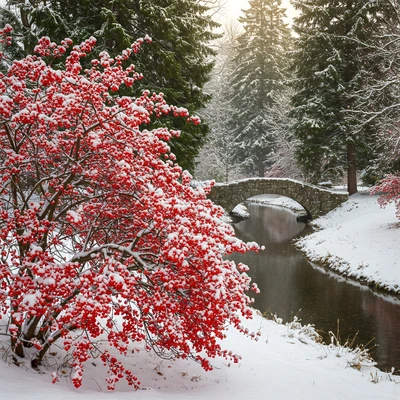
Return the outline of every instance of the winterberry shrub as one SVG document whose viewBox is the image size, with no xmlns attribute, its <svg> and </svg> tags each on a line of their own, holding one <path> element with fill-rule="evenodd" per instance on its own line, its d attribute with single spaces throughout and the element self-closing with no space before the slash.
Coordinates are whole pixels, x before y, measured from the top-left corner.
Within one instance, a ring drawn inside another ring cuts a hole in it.
<svg viewBox="0 0 400 400">
<path fill-rule="evenodd" d="M 180 133 L 163 128 L 145 130 L 150 117 L 171 114 L 198 124 L 200 119 L 188 115 L 188 110 L 167 105 L 162 95 L 145 92 L 138 98 L 119 96 L 117 92 L 122 85 L 131 86 L 141 77 L 132 64 L 126 68 L 122 64 L 137 52 L 144 40 L 139 40 L 117 57 L 112 59 L 105 51 L 92 63 L 90 69 L 83 70 L 80 61 L 96 46 L 94 37 L 74 47 L 67 38 L 59 46 L 44 36 L 35 49 L 36 54 L 13 62 L 8 71 L 0 76 L 0 305 L 3 318 L 7 318 L 11 349 L 16 360 L 26 358 L 37 367 L 56 340 L 72 355 L 73 383 L 77 388 L 81 385 L 84 366 L 100 336 L 123 355 L 128 352 L 130 344 L 140 342 L 163 358 L 191 358 L 201 363 L 206 370 L 211 369 L 210 358 L 217 356 L 239 359 L 234 353 L 221 348 L 220 342 L 229 323 L 246 333 L 240 322 L 242 317 L 250 318 L 250 279 L 245 272 L 246 267 L 223 258 L 225 254 L 259 249 L 255 243 L 245 243 L 236 238 L 232 227 L 221 221 L 223 210 L 206 198 L 213 184 L 195 189 L 190 186 L 191 176 L 175 164 L 167 140 Z M 139 385 L 137 377 L 109 352 L 103 351 L 100 358 L 109 368 L 107 382 L 110 390 L 122 377 L 135 387 Z M 53 57 L 65 57 L 64 68 L 55 70 L 51 65 Z"/>
</svg>

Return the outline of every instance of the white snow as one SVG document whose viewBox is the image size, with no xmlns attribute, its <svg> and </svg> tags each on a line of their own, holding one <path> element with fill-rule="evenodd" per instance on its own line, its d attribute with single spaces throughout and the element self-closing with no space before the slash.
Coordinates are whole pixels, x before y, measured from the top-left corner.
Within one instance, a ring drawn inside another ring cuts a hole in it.
<svg viewBox="0 0 400 400">
<path fill-rule="evenodd" d="M 249 202 L 254 203 L 268 205 L 280 206 L 291 210 L 297 212 L 305 212 L 304 208 L 297 202 L 287 197 L 276 195 L 257 195 L 259 196 L 254 196 L 248 199 Z"/>
<path fill-rule="evenodd" d="M 82 216 L 78 213 L 72 210 L 68 210 L 67 212 L 67 216 L 69 217 L 72 222 L 77 223 L 81 222 L 82 218 Z"/>
<path fill-rule="evenodd" d="M 242 204 L 238 204 L 231 212 L 231 214 L 240 218 L 246 219 L 249 218 L 250 215 L 246 207 Z"/>
<path fill-rule="evenodd" d="M 305 182 L 290 178 L 266 178 L 255 177 L 251 178 L 247 178 L 228 182 L 222 183 L 224 182 L 216 182 L 215 185 L 216 187 L 225 186 L 229 186 L 234 185 L 239 183 L 243 183 L 247 182 L 264 180 L 277 181 L 285 181 L 292 182 L 299 185 L 303 187 L 306 186 L 310 186 L 320 191 L 328 192 L 341 193 L 347 193 L 347 192 L 344 188 L 340 188 L 330 189 L 311 184 Z"/>
<path fill-rule="evenodd" d="M 24 299 L 22 303 L 23 304 L 30 308 L 31 308 L 36 304 L 37 300 L 37 298 L 35 294 L 28 294 L 24 296 Z"/>
<path fill-rule="evenodd" d="M 32 369 L 7 363 L 6 336 L 0 336 L 0 397 L 9 400 L 71 400 L 96 400 L 117 398 L 121 400 L 214 400 L 259 400 L 274 399 L 293 400 L 380 399 L 391 400 L 400 399 L 400 377 L 379 371 L 365 358 L 360 350 L 352 352 L 347 348 L 323 345 L 312 339 L 316 334 L 312 326 L 301 326 L 297 321 L 286 325 L 265 319 L 256 312 L 253 320 L 243 322 L 250 332 L 260 332 L 259 341 L 251 340 L 230 327 L 222 347 L 239 354 L 241 358 L 237 365 L 222 359 L 213 359 L 214 371 L 206 372 L 196 363 L 184 360 L 171 361 L 159 359 L 138 344 L 133 345 L 135 350 L 120 360 L 140 378 L 142 389 L 135 392 L 122 381 L 118 383 L 115 393 L 107 392 L 105 381 L 106 372 L 98 358 L 88 361 L 85 365 L 83 386 L 78 390 L 73 387 L 71 381 L 72 373 L 64 353 L 55 344 L 48 359 L 49 367 L 40 374 Z M 349 201 L 326 216 L 315 221 L 323 229 L 300 241 L 302 247 L 311 257 L 320 258 L 330 254 L 337 260 L 344 260 L 337 265 L 345 265 L 350 275 L 369 277 L 392 289 L 400 283 L 399 262 L 400 258 L 399 227 L 392 206 L 382 210 L 377 203 L 377 197 L 360 194 L 352 196 Z M 52 374 L 57 371 L 61 381 L 51 384 Z"/>
<path fill-rule="evenodd" d="M 265 319 L 261 316 L 255 313 L 254 320 L 244 322 L 250 331 L 259 331 L 261 335 L 258 341 L 249 339 L 233 329 L 229 329 L 225 345 L 227 349 L 232 349 L 241 355 L 240 363 L 236 364 L 220 359 L 214 360 L 215 370 L 206 373 L 195 362 L 180 360 L 176 361 L 160 360 L 144 350 L 128 354 L 124 364 L 139 375 L 142 389 L 134 392 L 123 382 L 118 383 L 115 393 L 108 393 L 104 379 L 105 372 L 101 362 L 97 359 L 89 361 L 85 366 L 83 387 L 75 389 L 70 382 L 73 372 L 63 364 L 63 353 L 56 347 L 50 361 L 54 368 L 58 368 L 60 380 L 56 385 L 51 383 L 53 369 L 41 375 L 35 371 L 0 361 L 0 397 L 9 400 L 52 400 L 56 398 L 60 400 L 96 400 L 117 398 L 121 400 L 205 400 L 220 399 L 224 400 L 307 399 L 377 399 L 394 400 L 400 397 L 400 377 L 380 372 L 357 352 L 350 352 L 347 348 L 322 345 L 314 341 L 315 331 L 311 326 L 302 327 L 296 322 L 284 325 Z"/>
</svg>

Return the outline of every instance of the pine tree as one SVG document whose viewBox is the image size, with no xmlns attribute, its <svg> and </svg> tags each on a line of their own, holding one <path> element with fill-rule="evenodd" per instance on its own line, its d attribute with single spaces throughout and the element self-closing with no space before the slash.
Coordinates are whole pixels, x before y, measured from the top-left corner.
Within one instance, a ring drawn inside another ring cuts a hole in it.
<svg viewBox="0 0 400 400">
<path fill-rule="evenodd" d="M 250 7 L 239 20 L 243 25 L 245 32 L 238 38 L 237 53 L 234 60 L 236 68 L 231 80 L 232 105 L 236 112 L 230 123 L 236 137 L 236 158 L 241 164 L 242 171 L 252 175 L 264 176 L 265 168 L 268 164 L 268 159 L 275 147 L 275 139 L 265 122 L 266 116 L 273 102 L 272 94 L 274 90 L 281 88 L 286 77 L 285 70 L 287 63 L 287 53 L 290 42 L 290 32 L 284 20 L 286 10 L 281 7 L 281 0 L 251 0 L 249 3 Z"/>
<path fill-rule="evenodd" d="M 234 159 L 235 146 L 233 133 L 227 126 L 226 121 L 232 113 L 229 103 L 226 98 L 226 93 L 228 88 L 228 84 L 225 74 L 223 73 L 214 77 L 206 88 L 209 87 L 212 95 L 212 98 L 207 107 L 201 114 L 202 120 L 203 117 L 209 121 L 209 132 L 207 136 L 207 141 L 201 149 L 196 160 L 195 178 L 201 180 L 213 179 L 219 182 L 231 180 L 238 176 L 238 169 Z"/>
<path fill-rule="evenodd" d="M 293 129 L 301 143 L 297 150 L 297 157 L 305 172 L 312 181 L 337 177 L 347 173 L 348 189 L 350 194 L 357 192 L 357 168 L 367 161 L 371 153 L 371 145 L 374 140 L 374 128 L 366 126 L 361 130 L 357 129 L 357 117 L 348 111 L 353 108 L 355 96 L 362 86 L 365 79 L 375 73 L 368 63 L 366 56 L 369 50 L 358 44 L 372 34 L 372 29 L 379 7 L 378 0 L 348 0 L 344 2 L 337 0 L 294 0 L 294 5 L 301 13 L 294 21 L 294 29 L 298 36 L 293 61 L 296 93 L 293 99 L 295 123 Z"/>
<path fill-rule="evenodd" d="M 138 58 L 137 67 L 146 76 L 142 82 L 143 86 L 157 92 L 162 91 L 168 101 L 186 108 L 193 114 L 205 107 L 210 98 L 204 91 L 204 85 L 209 79 L 214 63 L 215 53 L 210 46 L 210 42 L 219 37 L 212 30 L 220 25 L 212 20 L 209 13 L 210 9 L 206 2 L 194 0 L 142 0 L 140 8 L 136 6 L 137 22 L 136 27 L 141 34 L 149 33 L 153 40 L 152 45 L 145 48 Z M 205 124 L 195 127 L 177 119 L 161 122 L 182 131 L 182 136 L 170 144 L 181 166 L 193 171 L 195 158 L 204 142 L 208 128 Z M 147 69 L 150 61 L 154 68 Z"/>
<path fill-rule="evenodd" d="M 276 145 L 274 153 L 271 157 L 272 164 L 267 170 L 265 176 L 268 177 L 289 178 L 305 180 L 298 165 L 294 162 L 295 158 L 295 151 L 299 143 L 297 139 L 293 136 L 293 132 L 291 128 L 293 124 L 293 119 L 290 112 L 291 108 L 291 100 L 294 94 L 292 87 L 288 86 L 276 92 L 272 93 L 273 102 L 266 117 L 265 123 L 268 127 L 268 129 L 276 140 Z"/>
<path fill-rule="evenodd" d="M 4 21 L 12 25 L 14 30 L 15 39 L 20 39 L 17 43 L 19 42 L 20 51 L 14 54 L 15 58 L 21 58 L 25 55 L 32 53 L 34 48 L 38 42 L 38 39 L 43 36 L 49 36 L 55 39 L 59 39 L 58 41 L 67 37 L 69 32 L 68 26 L 63 18 L 53 7 L 52 1 L 40 0 L 7 0 L 5 6 L 0 8 L 0 21 Z"/>
<path fill-rule="evenodd" d="M 209 133 L 207 137 L 207 141 L 201 149 L 196 162 L 195 178 L 201 180 L 213 179 L 220 182 L 235 179 L 240 176 L 239 169 L 234 159 L 235 143 L 234 133 L 229 127 L 226 121 L 232 118 L 234 114 L 230 100 L 230 85 L 229 81 L 234 70 L 233 60 L 237 38 L 241 32 L 241 27 L 236 20 L 224 27 L 224 34 L 222 38 L 216 42 L 217 52 L 216 61 L 211 80 L 206 86 L 206 91 L 211 95 L 211 99 L 207 106 L 200 114 L 201 118 L 206 121 L 209 127 Z"/>
<path fill-rule="evenodd" d="M 143 73 L 144 79 L 134 92 L 126 93 L 137 97 L 144 88 L 156 92 L 163 92 L 167 100 L 194 113 L 204 107 L 210 98 L 202 90 L 212 71 L 214 51 L 210 48 L 210 42 L 219 36 L 212 31 L 218 26 L 210 16 L 210 6 L 205 2 L 194 0 L 68 0 L 39 0 L 27 2 L 23 0 L 9 0 L 7 4 L 12 9 L 2 8 L 0 14 L 12 13 L 20 17 L 18 28 L 23 37 L 23 48 L 28 54 L 40 36 L 48 36 L 57 43 L 68 36 L 77 44 L 93 35 L 97 40 L 97 54 L 105 49 L 112 57 L 127 47 L 139 37 L 150 36 L 153 41 L 151 45 L 146 46 L 135 61 L 137 71 Z M 204 142 L 208 127 L 204 125 L 194 127 L 184 121 L 177 122 L 169 117 L 158 123 L 153 119 L 151 128 L 161 124 L 182 131 L 182 135 L 171 142 L 171 147 L 182 167 L 193 170 L 195 157 Z M 87 65 L 92 58 L 88 57 Z"/>
</svg>

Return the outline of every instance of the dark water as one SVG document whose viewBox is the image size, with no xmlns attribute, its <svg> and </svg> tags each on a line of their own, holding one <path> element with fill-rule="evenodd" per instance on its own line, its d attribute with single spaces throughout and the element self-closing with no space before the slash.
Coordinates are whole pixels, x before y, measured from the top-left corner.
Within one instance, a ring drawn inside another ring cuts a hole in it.
<svg viewBox="0 0 400 400">
<path fill-rule="evenodd" d="M 265 251 L 259 253 L 235 254 L 231 258 L 249 265 L 250 269 L 249 274 L 258 285 L 262 293 L 254 296 L 255 300 L 254 307 L 262 312 L 271 312 L 287 322 L 297 315 L 304 324 L 312 323 L 322 334 L 331 331 L 336 335 L 339 321 L 339 331 L 341 343 L 353 338 L 358 333 L 355 343 L 365 345 L 372 340 L 367 347 L 371 348 L 371 353 L 381 370 L 388 371 L 393 367 L 398 371 L 400 370 L 400 299 L 373 292 L 368 288 L 312 265 L 291 243 L 291 239 L 310 232 L 310 228 L 297 222 L 295 214 L 281 207 L 263 206 L 247 204 L 251 218 L 235 225 L 237 236 L 244 240 L 253 240 L 266 247 Z M 329 340 L 326 334 L 325 341 Z"/>
</svg>

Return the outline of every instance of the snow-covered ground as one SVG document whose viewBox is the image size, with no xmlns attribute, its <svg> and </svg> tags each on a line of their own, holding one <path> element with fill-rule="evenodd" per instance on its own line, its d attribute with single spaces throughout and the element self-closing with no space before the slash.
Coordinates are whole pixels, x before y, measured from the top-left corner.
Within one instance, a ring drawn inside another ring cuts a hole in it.
<svg viewBox="0 0 400 400">
<path fill-rule="evenodd" d="M 380 372 L 357 352 L 350 352 L 347 348 L 321 345 L 310 338 L 315 335 L 314 328 L 307 326 L 302 328 L 296 323 L 284 325 L 264 319 L 261 315 L 255 315 L 254 319 L 247 322 L 249 329 L 261 331 L 260 339 L 255 341 L 243 336 L 234 329 L 230 329 L 224 346 L 241 353 L 242 359 L 239 364 L 232 364 L 221 359 L 214 360 L 215 370 L 206 373 L 194 362 L 180 360 L 176 361 L 161 361 L 145 351 L 128 355 L 125 364 L 138 374 L 142 384 L 142 389 L 134 392 L 122 382 L 118 384 L 115 392 L 108 392 L 104 380 L 104 371 L 98 359 L 87 362 L 84 384 L 80 389 L 75 389 L 71 384 L 68 369 L 63 363 L 62 352 L 55 350 L 51 360 L 63 375 L 59 383 L 51 384 L 50 371 L 40 374 L 34 371 L 0 361 L 0 398 L 6 400 L 99 400 L 106 399 L 133 400 L 202 400 L 206 399 L 231 400 L 302 399 L 306 400 L 367 399 L 395 400 L 400 398 L 400 377 Z"/>
<path fill-rule="evenodd" d="M 284 325 L 255 314 L 254 320 L 244 322 L 250 331 L 260 331 L 261 335 L 258 341 L 251 340 L 230 327 L 223 346 L 240 354 L 242 358 L 239 364 L 233 364 L 221 359 L 214 360 L 214 370 L 206 373 L 196 363 L 183 360 L 163 361 L 144 351 L 129 353 L 124 362 L 140 379 L 142 389 L 134 392 L 123 381 L 118 384 L 115 392 L 107 392 L 104 369 L 97 358 L 86 363 L 83 388 L 75 389 L 70 381 L 70 372 L 65 354 L 55 346 L 48 360 L 51 367 L 41 373 L 9 363 L 6 349 L 0 345 L 0 399 L 15 400 L 99 400 L 103 399 L 172 400 L 202 400 L 206 399 L 231 400 L 263 400 L 268 399 L 298 400 L 374 399 L 391 400 L 400 399 L 400 377 L 378 371 L 358 350 L 352 352 L 346 348 L 323 345 L 312 339 L 316 334 L 311 326 L 302 327 L 296 322 Z M 299 244 L 310 258 L 323 259 L 330 256 L 339 270 L 352 276 L 378 282 L 389 289 L 398 289 L 400 282 L 400 243 L 399 226 L 394 215 L 394 208 L 380 209 L 376 202 L 377 198 L 360 194 L 351 197 L 344 205 L 326 216 L 315 221 L 321 230 L 301 240 Z M 51 384 L 51 374 L 55 369 L 61 374 L 60 383 Z"/>
<path fill-rule="evenodd" d="M 391 204 L 382 210 L 377 202 L 378 196 L 371 196 L 366 192 L 362 192 L 353 196 L 344 204 L 325 216 L 312 222 L 319 230 L 311 235 L 301 239 L 297 245 L 307 256 L 311 260 L 331 268 L 344 275 L 393 292 L 400 295 L 400 224 L 395 215 L 395 206 Z"/>
</svg>

